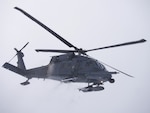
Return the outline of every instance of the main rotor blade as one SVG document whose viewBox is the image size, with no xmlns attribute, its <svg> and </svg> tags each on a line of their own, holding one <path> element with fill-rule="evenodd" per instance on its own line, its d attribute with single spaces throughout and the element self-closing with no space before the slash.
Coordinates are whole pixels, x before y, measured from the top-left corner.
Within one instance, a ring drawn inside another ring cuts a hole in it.
<svg viewBox="0 0 150 113">
<path fill-rule="evenodd" d="M 99 48 L 97 48 L 84 51 L 86 52 L 98 50 L 104 49 L 117 47 L 129 45 L 141 43 L 146 42 L 146 40 L 144 39 L 139 40 L 130 42 L 128 42 L 120 44 L 113 45 Z"/>
<path fill-rule="evenodd" d="M 17 7 L 13 7 L 16 9 L 21 12 L 29 18 L 35 22 L 46 30 L 50 33 L 56 37 L 61 41 L 67 45 L 67 46 L 72 47 L 76 49 L 79 49 L 73 45 L 69 42 L 63 38 L 55 32 L 42 23 L 32 16 L 23 10 Z"/>
<path fill-rule="evenodd" d="M 113 67 L 105 63 L 100 61 L 101 64 L 102 62 L 102 64 L 107 66 L 123 74 L 130 77 L 134 77 L 124 72 Z"/>
<path fill-rule="evenodd" d="M 53 52 L 64 53 L 77 52 L 79 51 L 73 50 L 58 50 L 46 49 L 36 49 L 36 52 Z"/>
</svg>

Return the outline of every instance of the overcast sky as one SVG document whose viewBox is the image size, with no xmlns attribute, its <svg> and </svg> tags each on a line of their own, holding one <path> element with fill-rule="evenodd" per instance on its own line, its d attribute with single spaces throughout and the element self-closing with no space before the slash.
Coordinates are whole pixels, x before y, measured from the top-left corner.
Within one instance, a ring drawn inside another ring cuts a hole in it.
<svg viewBox="0 0 150 113">
<path fill-rule="evenodd" d="M 36 53 L 34 49 L 41 49 L 45 48 L 50 49 L 69 49 L 68 47 L 46 31 L 21 13 L 14 9 L 15 6 L 18 6 L 48 26 L 67 40 L 79 48 L 89 49 L 106 46 L 114 44 L 137 40 L 144 38 L 148 42 L 141 44 L 135 45 L 92 52 L 89 52 L 88 55 L 106 63 L 134 76 L 134 79 L 121 74 L 115 75 L 112 77 L 117 81 L 113 84 L 107 83 L 104 84 L 105 90 L 98 92 L 83 93 L 78 91 L 78 88 L 86 86 L 86 84 L 65 84 L 51 80 L 34 79 L 30 80 L 31 84 L 27 86 L 21 86 L 20 83 L 25 81 L 26 79 L 19 75 L 2 68 L 0 70 L 1 75 L 0 78 L 0 113 L 79 113 L 145 113 L 150 113 L 150 69 L 150 41 L 150 0 L 37 0 L 0 0 L 0 50 L 1 54 L 0 59 L 0 65 L 2 65 L 9 60 L 16 54 L 13 48 L 15 47 L 19 49 L 26 43 L 30 42 L 28 46 L 23 51 L 25 55 L 24 59 L 27 69 L 48 64 L 52 55 L 56 55 L 53 53 Z M 10 63 L 16 65 L 16 58 Z M 106 68 L 111 71 L 113 69 Z"/>
</svg>

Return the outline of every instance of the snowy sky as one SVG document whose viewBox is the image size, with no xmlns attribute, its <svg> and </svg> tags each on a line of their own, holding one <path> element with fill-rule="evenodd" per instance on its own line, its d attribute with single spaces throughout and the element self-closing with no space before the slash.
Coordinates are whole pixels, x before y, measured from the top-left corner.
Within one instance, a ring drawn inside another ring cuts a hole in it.
<svg viewBox="0 0 150 113">
<path fill-rule="evenodd" d="M 85 49 L 90 49 L 100 47 L 131 41 L 138 40 L 143 38 L 147 40 L 146 43 L 124 47 L 117 48 L 98 51 L 88 53 L 88 55 L 115 67 L 135 77 L 134 79 L 120 74 L 112 76 L 117 81 L 113 84 L 105 83 L 105 90 L 100 92 L 83 93 L 78 91 L 79 88 L 87 85 L 83 84 L 65 84 L 55 81 L 50 80 L 34 79 L 30 80 L 31 84 L 27 86 L 21 86 L 20 83 L 25 81 L 26 79 L 1 67 L 0 70 L 1 75 L 0 78 L 0 113 L 56 113 L 108 113 L 150 113 L 150 82 L 149 84 L 150 76 L 150 51 L 149 53 L 150 47 L 150 1 L 148 0 L 37 0 L 0 0 L 0 48 L 1 54 L 0 65 L 2 65 L 9 60 L 16 54 L 13 48 L 15 47 L 19 49 L 26 43 L 30 42 L 28 46 L 23 51 L 25 55 L 24 59 L 27 68 L 31 68 L 48 64 L 52 55 L 56 55 L 53 53 L 36 53 L 34 49 L 41 49 L 45 48 L 50 49 L 69 49 L 68 47 L 46 31 L 35 23 L 13 8 L 16 6 L 20 7 L 52 29 L 77 47 Z M 16 58 L 11 63 L 16 65 Z"/>
</svg>

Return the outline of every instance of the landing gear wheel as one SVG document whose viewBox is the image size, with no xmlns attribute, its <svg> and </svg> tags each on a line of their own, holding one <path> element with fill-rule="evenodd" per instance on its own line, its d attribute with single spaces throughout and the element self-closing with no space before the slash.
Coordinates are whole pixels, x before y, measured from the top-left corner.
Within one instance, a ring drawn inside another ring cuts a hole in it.
<svg viewBox="0 0 150 113">
<path fill-rule="evenodd" d="M 110 79 L 109 81 L 110 83 L 114 83 L 116 81 L 114 79 Z"/>
</svg>

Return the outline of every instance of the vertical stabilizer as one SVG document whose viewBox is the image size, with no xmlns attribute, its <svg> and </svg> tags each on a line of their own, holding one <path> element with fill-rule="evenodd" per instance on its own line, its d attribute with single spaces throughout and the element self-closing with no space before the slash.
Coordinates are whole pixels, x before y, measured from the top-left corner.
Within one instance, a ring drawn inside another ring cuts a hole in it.
<svg viewBox="0 0 150 113">
<path fill-rule="evenodd" d="M 15 49 L 17 53 L 18 60 L 17 63 L 17 67 L 21 69 L 26 70 L 26 69 L 23 58 L 24 56 L 24 54 L 20 51 L 18 51 L 15 47 Z"/>
</svg>

